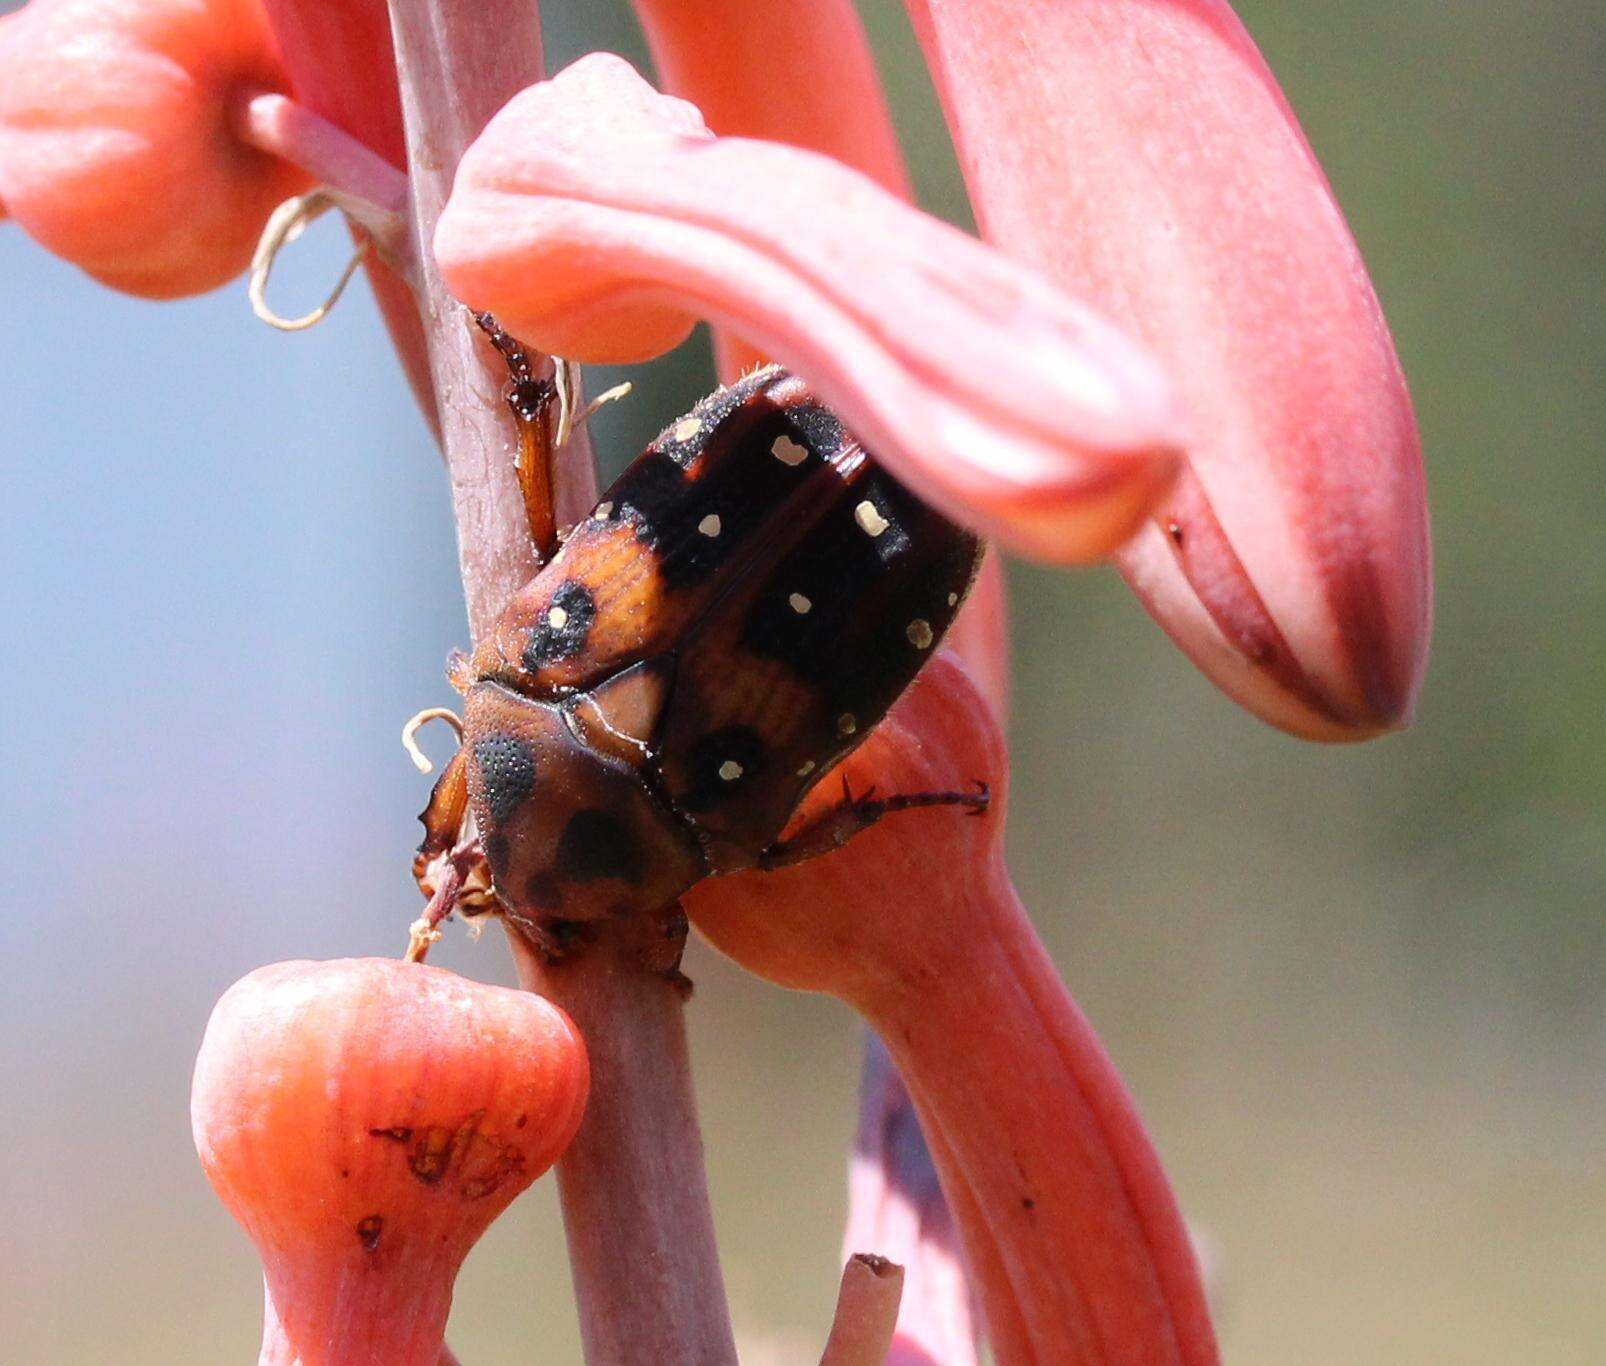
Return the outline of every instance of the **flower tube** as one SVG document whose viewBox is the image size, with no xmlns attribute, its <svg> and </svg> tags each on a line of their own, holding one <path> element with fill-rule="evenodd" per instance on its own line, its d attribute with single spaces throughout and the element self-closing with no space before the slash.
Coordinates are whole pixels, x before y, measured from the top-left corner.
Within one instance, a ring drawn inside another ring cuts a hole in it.
<svg viewBox="0 0 1606 1366">
<path fill-rule="evenodd" d="M 1008 765 L 996 727 L 963 671 L 943 658 L 928 667 L 890 716 L 842 766 L 849 786 L 890 791 L 945 790 L 984 778 L 992 785 L 993 804 L 983 819 L 932 811 L 870 829 L 836 854 L 783 873 L 711 880 L 689 894 L 686 907 L 704 936 L 745 967 L 785 986 L 835 994 L 859 1012 L 885 1043 L 911 1092 L 963 1233 L 995 1351 L 1002 1362 L 1211 1364 L 1217 1356 L 1192 1244 L 1150 1142 L 1119 1076 L 1061 982 L 1023 912 L 1003 865 L 1001 839 Z M 818 800 L 834 800 L 835 786 L 823 783 Z"/>
</svg>

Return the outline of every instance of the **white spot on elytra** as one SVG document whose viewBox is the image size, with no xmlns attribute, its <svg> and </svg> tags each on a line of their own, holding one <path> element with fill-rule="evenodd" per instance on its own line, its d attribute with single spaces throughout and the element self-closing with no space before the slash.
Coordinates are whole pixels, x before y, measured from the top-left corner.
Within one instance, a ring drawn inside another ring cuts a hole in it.
<svg viewBox="0 0 1606 1366">
<path fill-rule="evenodd" d="M 955 592 L 950 592 L 947 596 L 947 604 L 951 607 L 956 606 L 959 601 L 959 595 Z"/>
<path fill-rule="evenodd" d="M 807 760 L 797 771 L 797 776 L 803 777 L 808 775 L 813 772 L 816 767 L 816 763 L 812 760 Z"/>
<path fill-rule="evenodd" d="M 837 728 L 840 734 L 845 736 L 855 733 L 857 729 L 857 722 L 855 716 L 850 713 L 845 713 L 837 718 Z"/>
<path fill-rule="evenodd" d="M 553 606 L 547 614 L 547 621 L 551 628 L 560 630 L 566 626 L 569 614 L 562 606 Z"/>
<path fill-rule="evenodd" d="M 872 538 L 878 537 L 888 529 L 889 523 L 871 501 L 865 500 L 858 504 L 854 511 L 855 520 L 861 529 Z"/>
<path fill-rule="evenodd" d="M 807 458 L 808 448 L 783 435 L 777 437 L 771 448 L 772 455 L 782 463 L 790 467 L 794 467 L 800 464 Z"/>
<path fill-rule="evenodd" d="M 793 592 L 789 597 L 788 601 L 793 611 L 800 615 L 806 615 L 811 609 L 813 604 L 810 599 L 799 593 Z"/>
<path fill-rule="evenodd" d="M 719 766 L 718 775 L 723 781 L 731 782 L 739 778 L 744 771 L 743 766 L 735 760 L 726 760 Z"/>
<path fill-rule="evenodd" d="M 720 515 L 711 513 L 704 517 L 698 524 L 697 530 L 703 535 L 710 538 L 716 538 L 720 535 L 722 528 Z"/>
<path fill-rule="evenodd" d="M 911 644 L 922 650 L 929 648 L 933 644 L 934 634 L 929 622 L 918 618 L 910 621 L 906 628 L 906 635 Z"/>
<path fill-rule="evenodd" d="M 701 421 L 694 417 L 687 417 L 678 422 L 672 430 L 671 435 L 676 442 L 684 442 L 689 441 L 697 435 L 701 428 Z"/>
</svg>

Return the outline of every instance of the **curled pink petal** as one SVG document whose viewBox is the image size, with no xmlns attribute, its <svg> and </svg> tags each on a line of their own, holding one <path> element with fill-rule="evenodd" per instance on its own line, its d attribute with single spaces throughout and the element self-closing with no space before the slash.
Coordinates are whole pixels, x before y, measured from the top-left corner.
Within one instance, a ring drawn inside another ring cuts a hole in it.
<svg viewBox="0 0 1606 1366">
<path fill-rule="evenodd" d="M 241 143 L 231 129 L 231 102 L 242 92 L 282 88 L 284 80 L 274 45 L 256 0 L 35 0 L 9 23 L 0 50 L 0 195 L 19 224 L 44 246 L 116 289 L 149 297 L 172 297 L 211 289 L 244 270 L 271 208 L 307 186 L 304 172 Z"/>
<path fill-rule="evenodd" d="M 545 351 L 589 361 L 643 360 L 676 345 L 700 315 L 727 326 L 804 375 L 878 456 L 933 503 L 1012 547 L 1053 560 L 1076 561 L 1107 554 L 1135 528 L 1174 476 L 1178 434 L 1164 379 L 1143 353 L 1087 310 L 977 241 L 907 207 L 869 180 L 828 158 L 787 146 L 709 135 L 694 107 L 652 91 L 620 58 L 598 53 L 510 100 L 464 157 L 434 244 L 448 287 Z"/>
<path fill-rule="evenodd" d="M 1205 672 L 1237 701 L 1276 725 L 1317 739 L 1358 739 L 1408 721 L 1425 665 L 1430 622 L 1430 557 L 1419 443 L 1407 392 L 1385 323 L 1339 208 L 1275 81 L 1224 0 L 908 1 L 941 95 L 984 236 L 1126 326 L 1171 368 L 1189 425 L 1189 471 L 1117 562 L 1150 611 Z"/>
</svg>

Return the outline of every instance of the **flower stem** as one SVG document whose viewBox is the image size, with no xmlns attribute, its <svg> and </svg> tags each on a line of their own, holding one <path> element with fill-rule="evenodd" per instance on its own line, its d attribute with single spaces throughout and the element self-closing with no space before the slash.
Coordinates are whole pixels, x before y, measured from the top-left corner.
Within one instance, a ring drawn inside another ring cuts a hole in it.
<svg viewBox="0 0 1606 1366">
<path fill-rule="evenodd" d="M 606 925 L 560 964 L 549 964 L 517 932 L 510 933 L 522 981 L 564 1006 L 588 1042 L 594 1080 L 586 1119 L 557 1169 L 588 1362 L 736 1362 L 709 1207 L 679 991 L 639 944 L 642 926 L 623 921 Z M 430 244 L 461 153 L 503 102 L 542 75 L 538 8 L 534 0 L 487 0 L 471 6 L 444 0 L 391 0 L 392 26 L 408 151 L 409 181 L 419 275 L 417 287 L 458 527 L 460 564 L 472 634 L 477 641 L 490 629 L 511 594 L 534 574 L 536 561 L 515 468 L 513 428 L 503 403 L 500 361 L 441 283 Z M 553 472 L 558 522 L 574 521 L 595 500 L 594 476 L 583 432 L 576 432 Z"/>
<path fill-rule="evenodd" d="M 848 1259 L 841 1280 L 838 1301 L 829 1337 L 819 1366 L 885 1366 L 899 1315 L 899 1303 L 904 1280 L 903 1267 L 885 1258 L 869 1254 L 855 1254 Z"/>
<path fill-rule="evenodd" d="M 521 984 L 564 1007 L 588 1044 L 593 1081 L 585 1119 L 557 1170 L 587 1363 L 661 1362 L 735 1366 L 736 1357 L 717 1254 L 686 1042 L 682 993 L 664 974 L 643 972 L 641 951 L 616 934 L 559 964 L 546 962 L 510 927 Z"/>
<path fill-rule="evenodd" d="M 430 246 L 460 155 L 500 104 L 524 85 L 540 79 L 539 14 L 533 0 L 508 0 L 465 7 L 442 6 L 430 0 L 393 0 L 392 22 L 406 136 L 417 277 L 414 290 L 423 327 L 458 529 L 459 561 L 473 640 L 487 633 L 506 602 L 537 568 L 518 485 L 508 417 L 499 397 L 502 385 L 498 358 L 480 342 L 467 310 L 444 290 Z M 524 42 L 508 42 L 509 33 L 529 35 Z"/>
</svg>

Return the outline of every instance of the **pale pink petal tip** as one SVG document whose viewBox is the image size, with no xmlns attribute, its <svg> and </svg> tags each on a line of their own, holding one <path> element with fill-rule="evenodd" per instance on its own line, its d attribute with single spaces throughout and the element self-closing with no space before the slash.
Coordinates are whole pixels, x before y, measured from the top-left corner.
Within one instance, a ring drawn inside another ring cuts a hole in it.
<svg viewBox="0 0 1606 1366">
<path fill-rule="evenodd" d="M 545 350 L 581 361 L 644 361 L 679 343 L 699 317 L 720 323 L 805 377 L 878 457 L 940 508 L 1019 551 L 1056 562 L 1106 556 L 1132 534 L 1169 486 L 1178 468 L 1180 435 L 1167 380 L 1143 350 L 1048 282 L 954 228 L 915 211 L 862 175 L 827 157 L 775 143 L 711 136 L 693 106 L 657 93 L 617 56 L 594 54 L 510 100 L 464 157 L 434 245 L 447 284 L 466 304 L 495 312 L 509 329 Z"/>
<path fill-rule="evenodd" d="M 1118 554 L 1123 573 L 1153 615 L 1195 663 L 1233 699 L 1274 726 L 1304 738 L 1332 742 L 1361 741 L 1410 724 L 1425 670 L 1431 617 L 1425 537 L 1393 536 L 1389 518 L 1368 526 L 1342 498 L 1293 506 L 1292 533 L 1302 552 L 1268 554 L 1250 538 L 1231 543 L 1198 481 L 1188 473 L 1156 522 L 1138 535 Z M 1421 556 L 1397 553 L 1402 542 L 1422 551 Z M 1297 594 L 1288 590 L 1295 579 L 1305 580 Z"/>
</svg>

